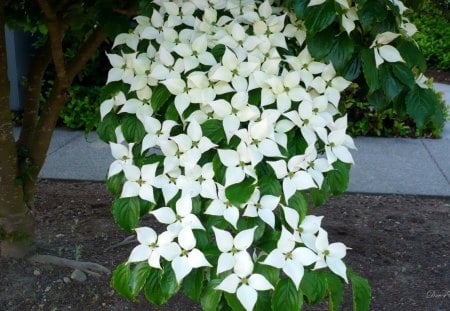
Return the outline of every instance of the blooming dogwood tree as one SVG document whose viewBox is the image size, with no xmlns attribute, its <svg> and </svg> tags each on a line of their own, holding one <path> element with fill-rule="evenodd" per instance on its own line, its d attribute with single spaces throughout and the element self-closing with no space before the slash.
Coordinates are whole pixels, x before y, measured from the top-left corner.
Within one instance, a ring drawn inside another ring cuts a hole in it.
<svg viewBox="0 0 450 311">
<path fill-rule="evenodd" d="M 101 136 L 107 138 L 115 159 L 108 173 L 107 186 L 117 197 L 113 205 L 113 214 L 117 224 L 127 231 L 136 231 L 139 244 L 133 249 L 128 259 L 115 270 L 112 282 L 114 288 L 127 298 L 135 298 L 143 289 L 147 299 L 156 304 L 163 304 L 180 289 L 193 300 L 200 300 L 204 310 L 218 310 L 225 305 L 234 310 L 280 310 L 299 310 L 303 301 L 315 303 L 328 296 L 332 310 L 342 304 L 343 284 L 351 282 L 356 309 L 367 309 L 370 296 L 367 281 L 356 275 L 344 262 L 348 247 L 340 242 L 329 242 L 321 216 L 307 215 L 308 200 L 320 205 L 330 193 L 337 194 L 344 191 L 348 182 L 348 172 L 353 159 L 349 150 L 355 148 L 352 138 L 346 134 L 347 118 L 338 111 L 341 93 L 352 83 L 338 74 L 333 62 L 313 58 L 304 28 L 311 21 L 299 19 L 301 11 L 296 14 L 267 1 L 243 0 L 217 0 L 163 1 L 152 1 L 148 16 L 137 16 L 134 30 L 115 39 L 113 52 L 108 55 L 112 65 L 107 86 L 113 93 L 102 105 Z M 376 36 L 370 48 L 375 69 L 386 63 L 404 63 L 400 53 L 392 44 L 401 34 L 385 32 Z M 340 23 L 346 36 L 355 31 L 358 5 L 351 0 L 298 1 L 313 11 L 329 6 L 341 8 Z"/>
</svg>

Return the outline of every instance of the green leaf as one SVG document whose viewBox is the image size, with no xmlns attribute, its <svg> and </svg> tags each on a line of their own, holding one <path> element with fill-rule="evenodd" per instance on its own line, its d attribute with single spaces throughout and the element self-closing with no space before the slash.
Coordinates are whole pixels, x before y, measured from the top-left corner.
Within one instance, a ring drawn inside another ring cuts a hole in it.
<svg viewBox="0 0 450 311">
<path fill-rule="evenodd" d="M 388 69 L 389 64 L 382 64 L 379 69 L 381 73 L 381 78 L 383 86 L 383 89 L 388 100 L 391 101 L 395 99 L 401 92 L 403 89 L 403 84 L 395 78 L 395 77 Z"/>
<path fill-rule="evenodd" d="M 149 265 L 148 262 L 143 262 L 138 264 L 132 269 L 131 274 L 130 284 L 131 286 L 131 291 L 133 298 L 137 297 L 139 293 L 142 289 L 147 281 L 152 269 Z"/>
<path fill-rule="evenodd" d="M 209 281 L 204 293 L 201 299 L 201 305 L 203 310 L 206 311 L 214 311 L 218 310 L 218 305 L 222 297 L 222 291 L 214 289 L 223 281 L 219 279 L 214 279 L 210 281 Z"/>
<path fill-rule="evenodd" d="M 271 291 L 258 291 L 257 294 L 258 294 L 258 298 L 254 308 L 253 310 L 256 311 L 267 311 L 267 307 L 271 305 Z"/>
<path fill-rule="evenodd" d="M 129 142 L 134 142 L 138 143 L 142 141 L 146 133 L 145 129 L 143 125 L 140 120 L 136 117 L 136 115 L 129 114 L 125 114 L 122 119 L 121 126 L 122 124 L 122 131 L 124 136 L 128 143 Z"/>
<path fill-rule="evenodd" d="M 152 7 L 152 3 L 151 1 L 143 0 L 139 0 L 139 5 L 138 3 L 139 9 L 139 14 L 145 16 L 152 16 L 153 9 Z"/>
<path fill-rule="evenodd" d="M 280 280 L 277 285 L 273 293 L 272 298 L 272 310 L 275 311 L 283 310 L 284 311 L 297 311 L 301 310 L 302 302 L 303 304 L 302 296 L 297 290 L 295 284 L 289 278 L 285 278 Z"/>
<path fill-rule="evenodd" d="M 365 31 L 368 31 L 373 23 L 377 21 L 381 21 L 385 19 L 387 15 L 387 7 L 384 0 L 373 0 L 369 1 L 366 1 L 360 8 L 357 12 L 359 20 Z"/>
<path fill-rule="evenodd" d="M 216 154 L 213 159 L 212 164 L 213 162 L 213 166 L 214 174 L 215 178 L 219 183 L 224 184 L 224 181 L 226 169 L 222 163 L 221 164 L 220 158 L 217 153 Z"/>
<path fill-rule="evenodd" d="M 178 292 L 179 288 L 180 288 L 177 282 L 175 274 L 170 264 L 166 263 L 164 267 L 163 272 L 161 278 L 161 289 L 165 296 L 169 299 Z"/>
<path fill-rule="evenodd" d="M 329 54 L 327 55 L 326 59 L 331 61 L 338 74 L 342 74 L 347 64 L 351 60 L 354 50 L 354 43 L 351 39 L 346 33 L 343 33 L 337 37 L 331 49 Z"/>
<path fill-rule="evenodd" d="M 215 45 L 214 48 L 211 49 L 211 54 L 213 55 L 217 62 L 220 62 L 225 52 L 225 45 L 221 44 L 217 44 L 219 45 Z"/>
<path fill-rule="evenodd" d="M 99 26 L 106 31 L 108 37 L 112 39 L 116 37 L 118 34 L 122 33 L 127 32 L 130 27 L 130 19 L 125 16 L 121 14 L 109 12 L 103 12 L 103 14 L 97 14 L 98 18 Z"/>
<path fill-rule="evenodd" d="M 300 221 L 302 221 L 306 215 L 308 210 L 308 203 L 303 194 L 301 191 L 296 191 L 294 195 L 288 200 L 288 206 L 294 209 L 299 213 L 300 217 Z"/>
<path fill-rule="evenodd" d="M 404 64 L 400 63 L 393 63 L 391 64 L 393 72 L 393 73 L 397 79 L 410 88 L 413 88 L 416 83 L 415 80 L 414 75 L 410 68 Z"/>
<path fill-rule="evenodd" d="M 305 25 L 308 32 L 312 33 L 316 33 L 321 31 L 328 27 L 335 20 L 336 16 L 335 5 L 334 0 L 327 0 L 322 4 L 306 8 L 305 17 Z"/>
<path fill-rule="evenodd" d="M 133 297 L 129 283 L 131 278 L 131 274 L 130 265 L 125 263 L 121 263 L 113 272 L 111 280 L 111 285 L 118 293 L 126 298 L 130 299 Z"/>
<path fill-rule="evenodd" d="M 224 296 L 227 302 L 229 307 L 234 311 L 245 311 L 245 310 L 240 302 L 236 296 L 236 294 L 232 294 L 225 292 L 224 291 Z"/>
<path fill-rule="evenodd" d="M 321 189 L 317 188 L 310 189 L 310 192 L 313 203 L 316 207 L 323 205 L 328 197 L 329 193 L 329 187 L 328 183 L 326 179 L 324 179 Z"/>
<path fill-rule="evenodd" d="M 282 188 L 279 180 L 274 176 L 268 175 L 264 175 L 258 179 L 258 183 L 261 196 L 268 195 L 273 195 L 278 197 L 282 195 Z"/>
<path fill-rule="evenodd" d="M 254 178 L 247 178 L 240 183 L 229 186 L 225 189 L 225 195 L 232 205 L 238 207 L 247 202 L 250 198 L 254 191 L 255 187 Z"/>
<path fill-rule="evenodd" d="M 136 197 L 129 198 L 119 198 L 114 201 L 112 207 L 112 212 L 116 223 L 123 229 L 128 232 L 135 228 L 139 222 L 140 212 L 140 208 L 139 199 Z"/>
<path fill-rule="evenodd" d="M 433 117 L 436 112 L 436 107 L 438 107 L 438 100 L 435 93 L 430 89 L 424 89 L 418 86 L 416 86 L 407 94 L 406 98 L 407 112 L 414 120 L 419 128 L 423 128 L 426 122 Z"/>
<path fill-rule="evenodd" d="M 203 135 L 208 137 L 213 143 L 218 144 L 219 144 L 226 139 L 226 136 L 223 127 L 222 121 L 213 119 L 211 119 L 206 121 L 201 125 L 202 129 Z"/>
<path fill-rule="evenodd" d="M 402 38 L 399 38 L 396 40 L 397 44 L 397 48 L 400 53 L 402 57 L 406 62 L 407 65 L 411 68 L 415 67 L 419 68 L 420 72 L 424 72 L 427 68 L 426 61 L 424 56 L 419 49 L 416 43 L 412 41 L 408 41 Z"/>
<path fill-rule="evenodd" d="M 261 263 L 256 263 L 254 269 L 254 273 L 257 273 L 263 275 L 273 286 L 278 283 L 278 282 L 280 278 L 280 269 L 267 265 L 259 264 Z"/>
<path fill-rule="evenodd" d="M 336 36 L 335 32 L 334 27 L 330 27 L 318 33 L 314 34 L 307 32 L 307 47 L 312 57 L 319 59 L 323 59 L 329 54 L 335 43 L 335 36 Z"/>
<path fill-rule="evenodd" d="M 125 177 L 123 172 L 121 172 L 117 174 L 112 176 L 106 180 L 106 184 L 109 192 L 110 192 L 116 196 L 116 197 L 120 196 L 122 189 L 122 187 L 125 181 Z"/>
<path fill-rule="evenodd" d="M 294 11 L 296 14 L 300 19 L 304 19 L 307 6 L 310 1 L 311 0 L 293 0 L 293 2 L 294 2 L 292 6 Z"/>
<path fill-rule="evenodd" d="M 301 282 L 301 286 L 300 287 L 304 296 L 305 296 L 308 304 L 315 304 L 321 301 L 325 298 L 327 285 L 326 280 L 322 272 L 312 271 L 305 269 L 305 272 Z"/>
<path fill-rule="evenodd" d="M 248 100 L 249 104 L 257 106 L 259 106 L 261 102 L 261 89 L 255 89 L 248 92 L 249 99 Z"/>
<path fill-rule="evenodd" d="M 350 269 L 349 268 L 348 273 L 349 278 L 352 288 L 353 310 L 356 311 L 365 311 L 369 310 L 371 298 L 371 289 L 369 284 L 366 279 L 359 276 Z"/>
<path fill-rule="evenodd" d="M 115 129 L 120 125 L 118 116 L 114 113 L 112 112 L 107 114 L 104 118 L 99 124 L 97 128 L 97 133 L 100 139 L 107 143 L 112 142 L 116 142 L 117 137 L 116 139 Z"/>
<path fill-rule="evenodd" d="M 171 94 L 167 88 L 162 84 L 159 84 L 153 91 L 151 98 L 151 105 L 155 113 L 156 113 L 161 109 L 171 96 Z"/>
<path fill-rule="evenodd" d="M 147 282 L 144 288 L 144 293 L 147 300 L 157 305 L 161 305 L 167 302 L 168 298 L 162 290 L 161 285 L 161 271 L 157 269 L 152 269 L 147 280 Z"/>
<path fill-rule="evenodd" d="M 349 177 L 350 165 L 342 162 L 338 160 L 332 164 L 334 169 L 327 173 L 327 178 L 328 184 L 333 195 L 337 195 L 343 193 L 347 189 L 349 181 Z"/>
<path fill-rule="evenodd" d="M 170 120 L 177 121 L 179 120 L 179 116 L 178 111 L 177 111 L 175 106 L 174 103 L 170 103 L 168 106 L 166 111 L 164 115 L 165 120 Z"/>
<path fill-rule="evenodd" d="M 365 79 L 369 88 L 369 93 L 371 93 L 378 89 L 379 89 L 380 85 L 378 73 L 378 70 L 376 66 L 374 52 L 372 49 L 364 49 L 359 53 L 361 53 L 362 67 Z"/>
<path fill-rule="evenodd" d="M 362 63 L 361 58 L 359 54 L 354 54 L 354 55 L 350 61 L 348 62 L 346 66 L 343 70 L 342 75 L 345 79 L 349 81 L 353 81 L 357 79 L 360 76 L 361 72 L 361 67 Z"/>
<path fill-rule="evenodd" d="M 277 242 L 280 238 L 281 232 L 276 230 L 266 230 L 261 238 L 257 242 L 257 247 L 261 249 L 268 253 L 270 253 L 273 249 L 277 247 Z"/>
<path fill-rule="evenodd" d="M 342 304 L 344 299 L 344 281 L 338 276 L 332 273 L 325 272 L 325 275 L 328 294 L 329 307 L 329 311 L 335 311 L 340 310 Z"/>
<path fill-rule="evenodd" d="M 204 269 L 202 268 L 192 270 L 189 275 L 184 278 L 182 284 L 182 289 L 186 296 L 195 301 L 199 301 L 203 289 L 204 273 Z"/>
</svg>

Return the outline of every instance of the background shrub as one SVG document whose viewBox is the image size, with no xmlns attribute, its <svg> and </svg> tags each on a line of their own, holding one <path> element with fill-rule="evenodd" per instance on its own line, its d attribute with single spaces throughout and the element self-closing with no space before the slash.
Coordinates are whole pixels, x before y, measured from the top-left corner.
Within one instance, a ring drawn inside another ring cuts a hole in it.
<svg viewBox="0 0 450 311">
<path fill-rule="evenodd" d="M 411 15 L 411 20 L 417 27 L 419 31 L 413 37 L 417 42 L 425 56 L 429 67 L 434 69 L 438 69 L 446 71 L 450 70 L 450 0 L 424 0 L 421 8 Z"/>
</svg>

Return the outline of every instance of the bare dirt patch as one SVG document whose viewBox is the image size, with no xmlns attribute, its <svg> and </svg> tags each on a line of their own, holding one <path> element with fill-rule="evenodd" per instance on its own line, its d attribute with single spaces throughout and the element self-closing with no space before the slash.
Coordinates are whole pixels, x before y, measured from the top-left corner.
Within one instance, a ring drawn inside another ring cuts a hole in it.
<svg viewBox="0 0 450 311">
<path fill-rule="evenodd" d="M 450 253 L 448 241 L 450 237 L 450 199 L 412 196 L 347 194 L 329 200 L 326 206 L 310 211 L 315 214 L 324 215 L 323 227 L 329 231 L 330 241 L 341 241 L 354 250 L 348 252 L 346 262 L 358 273 L 369 279 L 373 292 L 372 310 L 434 310 L 450 310 Z M 42 180 L 39 185 L 37 196 L 39 253 L 96 262 L 112 269 L 119 263 L 127 259 L 133 244 L 109 250 L 108 247 L 124 239 L 127 235 L 116 226 L 110 213 L 112 198 L 102 183 Z M 97 278 L 89 276 L 85 282 L 69 281 L 72 269 L 30 263 L 26 261 L 0 258 L 0 310 L 160 310 L 169 311 L 200 310 L 199 304 L 190 301 L 181 294 L 176 296 L 165 307 L 157 308 L 147 303 L 144 298 L 134 303 L 125 300 L 112 290 L 107 276 Z M 311 307 L 305 305 L 304 310 L 326 310 L 326 305 Z M 350 310 L 351 306 L 347 300 L 344 310 Z"/>
</svg>

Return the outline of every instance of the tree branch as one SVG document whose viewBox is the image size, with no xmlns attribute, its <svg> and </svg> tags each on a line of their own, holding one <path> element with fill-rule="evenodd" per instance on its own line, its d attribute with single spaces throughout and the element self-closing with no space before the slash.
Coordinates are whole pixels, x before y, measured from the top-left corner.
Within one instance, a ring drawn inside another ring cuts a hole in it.
<svg viewBox="0 0 450 311">
<path fill-rule="evenodd" d="M 107 268 L 99 264 L 94 263 L 90 262 L 82 262 L 54 256 L 48 255 L 34 255 L 28 259 L 29 261 L 38 263 L 58 265 L 58 266 L 69 267 L 73 269 L 77 269 L 84 272 L 98 277 L 102 274 L 107 274 L 108 276 L 112 272 Z"/>
<path fill-rule="evenodd" d="M 26 99 L 24 107 L 22 127 L 19 140 L 18 139 L 17 145 L 29 148 L 30 141 L 33 140 L 35 129 L 37 123 L 39 111 L 39 103 L 41 92 L 41 83 L 45 72 L 52 59 L 50 42 L 48 39 L 44 45 L 40 47 L 33 57 L 27 77 Z"/>
<path fill-rule="evenodd" d="M 49 3 L 45 0 L 36 0 L 44 15 L 48 28 L 52 56 L 57 78 L 60 81 L 63 88 L 67 88 L 69 86 L 68 84 L 63 50 L 62 46 L 63 34 L 64 28 L 55 11 L 51 8 Z"/>
<path fill-rule="evenodd" d="M 73 80 L 85 66 L 86 64 L 91 58 L 94 53 L 99 47 L 104 40 L 106 39 L 107 35 L 105 31 L 101 28 L 97 27 L 94 31 L 84 43 L 80 48 L 78 52 L 67 65 L 67 75 L 69 84 L 71 84 Z"/>
</svg>

